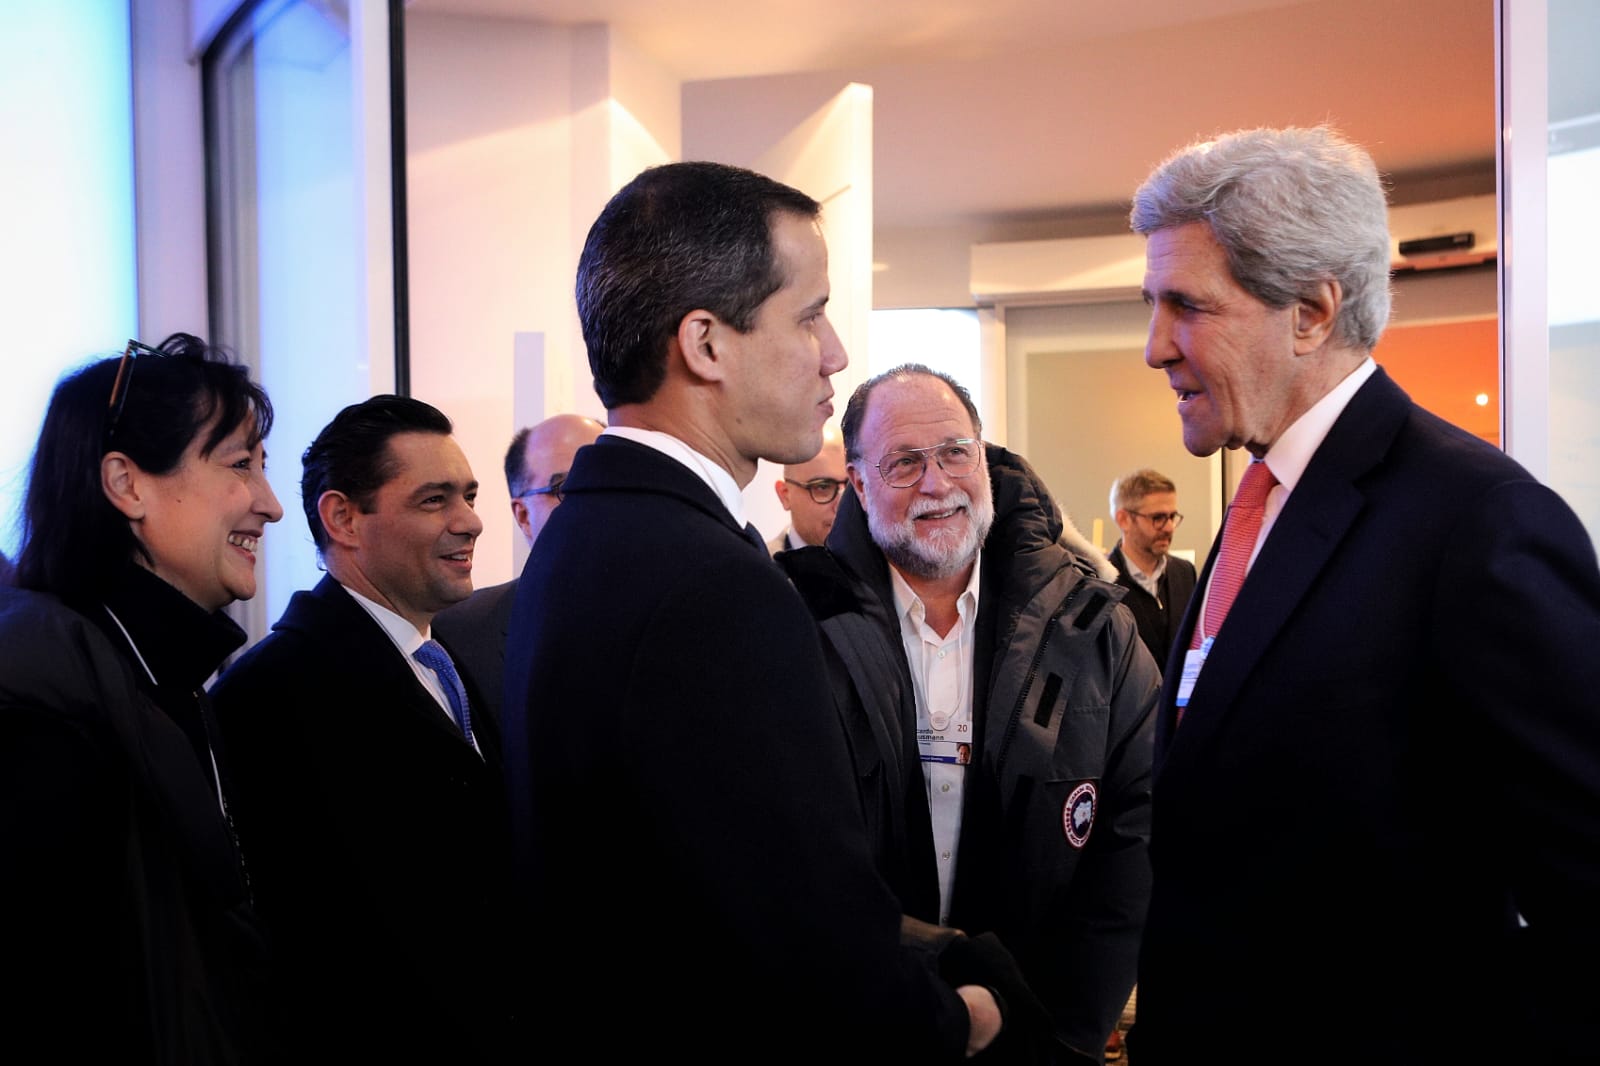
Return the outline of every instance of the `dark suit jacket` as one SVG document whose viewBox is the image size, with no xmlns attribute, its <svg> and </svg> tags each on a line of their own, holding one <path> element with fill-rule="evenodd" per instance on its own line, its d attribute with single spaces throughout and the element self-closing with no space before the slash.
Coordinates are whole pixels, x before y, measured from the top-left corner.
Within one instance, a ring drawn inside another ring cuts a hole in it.
<svg viewBox="0 0 1600 1066">
<path fill-rule="evenodd" d="M 1212 648 L 1180 728 L 1174 728 L 1173 697 L 1198 595 L 1169 660 L 1160 722 L 1152 852 L 1156 878 L 1141 964 L 1135 1063 L 1198 1062 L 1245 1038 L 1275 1062 L 1426 1062 L 1591 1061 L 1600 1040 L 1596 959 L 1600 934 L 1600 576 L 1588 535 L 1567 506 L 1502 453 L 1416 407 L 1381 370 L 1358 391 L 1310 462 L 1260 552 Z"/>
<path fill-rule="evenodd" d="M 906 1061 L 960 1059 L 967 1029 L 964 1006 L 916 954 L 899 947 L 900 907 L 874 871 L 841 730 L 826 687 L 819 638 L 799 598 L 763 549 L 752 544 L 711 490 L 679 462 L 635 442 L 607 436 L 578 452 L 564 487 L 565 497 L 536 543 L 521 579 L 508 647 L 506 718 L 508 783 L 527 870 L 523 906 L 540 921 L 539 949 L 564 964 L 543 969 L 538 998 L 558 1025 L 600 1042 L 614 1061 L 646 1061 L 682 1038 L 698 1063 L 836 1061 L 871 1053 Z"/>
<path fill-rule="evenodd" d="M 312 590 L 296 593 L 271 634 L 229 669 L 213 689 L 216 711 L 234 758 L 235 812 L 258 904 L 273 936 L 280 981 L 277 1011 L 286 1058 L 297 1061 L 496 1061 L 505 1052 L 509 849 L 495 727 L 486 717 L 474 721 L 484 759 L 472 750 L 372 617 L 330 576 Z"/>
<path fill-rule="evenodd" d="M 1158 665 L 1165 664 L 1175 635 L 1183 619 L 1196 584 L 1196 572 L 1192 563 L 1169 555 L 1166 568 L 1157 586 L 1160 594 L 1159 600 L 1148 593 L 1131 576 L 1130 565 L 1119 542 L 1107 556 L 1118 572 L 1117 584 L 1129 590 L 1123 601 L 1133 612 L 1140 635 Z"/>
<path fill-rule="evenodd" d="M 246 872 L 219 804 L 212 754 L 230 800 L 234 793 L 222 744 L 207 752 L 204 700 L 195 690 L 245 636 L 221 611 L 211 615 L 152 573 L 129 563 L 83 614 L 36 590 L 0 586 L 0 962 L 8 979 L 0 1017 L 10 1061 L 226 1066 L 266 1062 L 259 1016 L 270 962 L 261 923 L 250 904 Z"/>
<path fill-rule="evenodd" d="M 477 590 L 466 600 L 441 611 L 432 621 L 433 635 L 448 647 L 459 672 L 474 683 L 482 699 L 474 702 L 474 709 L 482 706 L 500 727 L 503 689 L 505 646 L 518 582 L 514 579 L 505 583 Z"/>
</svg>

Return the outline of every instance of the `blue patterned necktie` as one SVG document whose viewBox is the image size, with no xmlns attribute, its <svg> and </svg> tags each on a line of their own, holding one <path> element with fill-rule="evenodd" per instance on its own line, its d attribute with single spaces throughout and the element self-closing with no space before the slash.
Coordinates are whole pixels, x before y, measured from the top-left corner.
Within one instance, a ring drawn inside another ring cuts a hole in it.
<svg viewBox="0 0 1600 1066">
<path fill-rule="evenodd" d="M 437 641 L 431 639 L 424 642 L 413 654 L 415 660 L 434 671 L 450 705 L 455 720 L 468 743 L 473 744 L 469 703 L 463 683 L 453 663 L 444 649 Z"/>
</svg>

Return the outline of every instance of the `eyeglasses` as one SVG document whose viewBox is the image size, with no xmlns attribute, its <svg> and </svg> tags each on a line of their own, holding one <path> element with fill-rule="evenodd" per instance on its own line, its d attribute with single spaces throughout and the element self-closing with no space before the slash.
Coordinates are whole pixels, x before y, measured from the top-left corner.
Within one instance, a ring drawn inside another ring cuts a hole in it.
<svg viewBox="0 0 1600 1066">
<path fill-rule="evenodd" d="M 824 505 L 832 503 L 839 495 L 843 487 L 847 483 L 846 479 L 837 479 L 825 477 L 816 478 L 803 482 L 786 477 L 784 480 L 789 484 L 805 489 L 815 504 Z"/>
<path fill-rule="evenodd" d="M 1160 512 L 1147 514 L 1129 510 L 1129 514 L 1144 518 L 1151 523 L 1153 527 L 1159 528 L 1171 523 L 1174 529 L 1182 524 L 1184 517 L 1180 512 Z"/>
<path fill-rule="evenodd" d="M 136 358 L 141 355 L 160 356 L 166 353 L 130 338 L 120 360 L 108 402 L 108 414 L 103 440 L 108 444 L 116 432 L 125 407 Z"/>
<path fill-rule="evenodd" d="M 928 447 L 897 450 L 886 454 L 875 466 L 885 482 L 892 488 L 911 487 L 920 481 L 926 471 L 929 454 L 948 477 L 959 478 L 969 475 L 979 467 L 982 443 L 972 438 L 963 438 Z"/>
<path fill-rule="evenodd" d="M 515 499 L 525 499 L 532 496 L 553 495 L 558 503 L 564 499 L 564 482 L 567 475 L 566 472 L 559 472 L 551 475 L 549 482 L 546 486 L 532 488 L 516 495 Z"/>
</svg>

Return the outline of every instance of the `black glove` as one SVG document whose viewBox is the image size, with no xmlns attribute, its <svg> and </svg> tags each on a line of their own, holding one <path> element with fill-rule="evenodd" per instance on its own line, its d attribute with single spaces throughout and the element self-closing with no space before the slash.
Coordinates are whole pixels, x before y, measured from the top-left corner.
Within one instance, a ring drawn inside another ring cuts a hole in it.
<svg viewBox="0 0 1600 1066">
<path fill-rule="evenodd" d="M 978 1061 L 1004 1061 L 1008 1063 L 1047 1063 L 1051 1061 L 1051 1049 L 1056 1046 L 1050 1017 L 1029 986 L 1013 956 L 992 932 L 973 937 L 964 935 L 951 938 L 938 954 L 939 975 L 951 986 L 978 985 L 989 989 L 999 1005 L 1003 1022 L 1002 1033 Z"/>
</svg>

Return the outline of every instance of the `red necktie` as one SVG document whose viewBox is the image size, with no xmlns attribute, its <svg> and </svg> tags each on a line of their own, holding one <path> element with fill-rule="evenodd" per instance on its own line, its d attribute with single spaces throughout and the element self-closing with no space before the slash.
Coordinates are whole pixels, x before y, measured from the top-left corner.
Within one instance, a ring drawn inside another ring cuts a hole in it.
<svg viewBox="0 0 1600 1066">
<path fill-rule="evenodd" d="M 1249 561 L 1262 524 L 1267 496 L 1278 481 L 1264 461 L 1253 461 L 1246 470 L 1227 513 L 1220 550 L 1209 581 L 1202 626 L 1196 626 L 1190 648 L 1199 648 L 1204 636 L 1215 636 L 1220 630 L 1228 612 L 1244 580 Z"/>
</svg>

